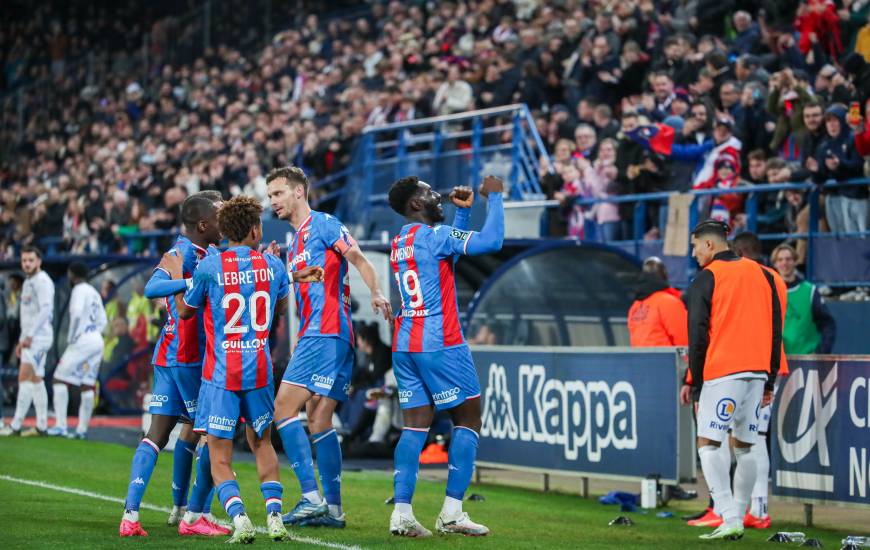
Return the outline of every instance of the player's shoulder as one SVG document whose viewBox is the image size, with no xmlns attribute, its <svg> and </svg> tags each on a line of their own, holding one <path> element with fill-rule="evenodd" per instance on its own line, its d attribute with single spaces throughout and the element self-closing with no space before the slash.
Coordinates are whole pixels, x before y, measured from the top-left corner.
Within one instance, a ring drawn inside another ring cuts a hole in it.
<svg viewBox="0 0 870 550">
<path fill-rule="evenodd" d="M 277 256 L 267 253 L 263 253 L 262 255 L 266 262 L 269 267 L 279 269 L 286 272 L 286 267 L 282 259 Z"/>
<path fill-rule="evenodd" d="M 54 283 L 50 276 L 43 270 L 41 269 L 34 279 L 34 283 L 44 286 L 49 286 L 54 287 Z"/>
<path fill-rule="evenodd" d="M 446 224 L 442 224 L 429 228 L 432 234 L 440 238 L 449 239 L 465 240 L 471 235 L 471 231 L 467 230 L 463 230 Z"/>
</svg>

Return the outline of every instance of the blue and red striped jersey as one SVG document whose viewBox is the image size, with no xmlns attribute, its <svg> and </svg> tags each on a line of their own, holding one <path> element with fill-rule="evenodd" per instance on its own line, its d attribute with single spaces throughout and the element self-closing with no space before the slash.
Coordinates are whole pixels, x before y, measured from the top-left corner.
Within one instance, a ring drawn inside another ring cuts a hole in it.
<svg viewBox="0 0 870 550">
<path fill-rule="evenodd" d="M 162 329 L 156 345 L 152 359 L 152 363 L 157 366 L 168 367 L 190 367 L 201 368 L 205 341 L 205 335 L 202 317 L 200 312 L 194 317 L 185 320 L 179 319 L 173 296 L 169 296 L 164 299 L 167 311 L 167 319 Z M 181 255 L 183 275 L 184 279 L 190 279 L 200 261 L 209 254 L 215 254 L 219 251 L 213 247 L 205 249 L 194 244 L 186 236 L 179 236 L 176 242 L 169 252 Z"/>
<path fill-rule="evenodd" d="M 294 236 L 290 249 L 290 271 L 297 271 L 308 266 L 321 266 L 325 272 L 323 282 L 295 284 L 295 295 L 300 324 L 298 338 L 318 336 L 338 337 L 353 344 L 353 334 L 350 305 L 350 290 L 347 260 L 343 256 L 355 243 L 345 226 L 335 217 L 321 212 L 313 211 L 299 228 Z"/>
<path fill-rule="evenodd" d="M 396 318 L 393 339 L 393 351 L 412 352 L 423 352 L 436 351 L 465 343 L 459 320 L 454 274 L 454 264 L 456 256 L 464 254 L 471 232 L 446 225 L 432 227 L 419 223 L 404 225 L 398 236 L 393 238 L 390 259 L 402 300 L 401 310 Z"/>
<path fill-rule="evenodd" d="M 271 384 L 273 375 L 269 346 L 269 333 L 277 302 L 289 294 L 289 278 L 282 261 L 274 256 L 257 252 L 246 246 L 236 246 L 222 253 L 206 257 L 197 268 L 183 299 L 186 304 L 202 311 L 206 337 L 202 379 L 231 391 L 256 389 Z"/>
</svg>

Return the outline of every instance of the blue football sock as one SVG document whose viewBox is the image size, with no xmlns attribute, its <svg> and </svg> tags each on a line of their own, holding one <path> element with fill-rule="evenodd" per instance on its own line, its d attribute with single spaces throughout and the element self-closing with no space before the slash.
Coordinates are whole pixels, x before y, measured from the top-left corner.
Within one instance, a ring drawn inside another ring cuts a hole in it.
<svg viewBox="0 0 870 550">
<path fill-rule="evenodd" d="M 209 492 L 206 498 L 202 508 L 202 514 L 209 514 L 211 510 L 211 506 L 213 501 L 216 490 L 214 486 L 212 480 L 212 488 Z"/>
<path fill-rule="evenodd" d="M 304 429 L 299 421 L 298 417 L 280 420 L 275 423 L 284 447 L 284 451 L 299 482 L 302 494 L 316 492 L 318 488 L 314 472 L 312 454 L 310 444 Z"/>
<path fill-rule="evenodd" d="M 237 481 L 233 480 L 229 480 L 220 484 L 217 488 L 218 496 L 229 517 L 232 518 L 240 514 L 245 513 L 244 505 L 240 496 L 240 490 Z"/>
<path fill-rule="evenodd" d="M 191 443 L 178 439 L 175 446 L 173 454 L 173 468 L 172 491 L 173 504 L 176 506 L 185 506 L 187 503 L 187 495 L 190 483 L 191 474 L 193 459 L 196 452 L 196 443 Z"/>
<path fill-rule="evenodd" d="M 456 426 L 453 431 L 448 456 L 448 475 L 446 495 L 461 501 L 471 481 L 474 469 L 478 445 L 479 436 L 476 432 L 466 427 Z"/>
<path fill-rule="evenodd" d="M 331 429 L 312 435 L 312 440 L 316 448 L 319 474 L 324 498 L 330 506 L 341 506 L 341 489 L 342 455 L 339 441 L 335 429 Z"/>
<path fill-rule="evenodd" d="M 199 456 L 196 463 L 196 476 L 190 496 L 188 510 L 195 513 L 208 513 L 210 510 L 211 501 L 213 497 L 214 486 L 210 468 L 210 458 L 208 445 L 203 445 L 199 452 Z"/>
<path fill-rule="evenodd" d="M 410 504 L 414 493 L 419 467 L 419 458 L 428 437 L 428 429 L 417 429 L 405 428 L 395 449 L 394 456 L 394 503 Z"/>
<path fill-rule="evenodd" d="M 140 443 L 135 452 L 132 463 L 130 480 L 125 505 L 125 510 L 129 510 L 138 511 L 144 494 L 157 461 L 159 449 L 155 443 L 145 437 Z"/>
<path fill-rule="evenodd" d="M 282 505 L 283 485 L 278 481 L 268 481 L 261 484 L 261 491 L 264 497 L 267 514 L 276 513 L 281 513 Z"/>
</svg>

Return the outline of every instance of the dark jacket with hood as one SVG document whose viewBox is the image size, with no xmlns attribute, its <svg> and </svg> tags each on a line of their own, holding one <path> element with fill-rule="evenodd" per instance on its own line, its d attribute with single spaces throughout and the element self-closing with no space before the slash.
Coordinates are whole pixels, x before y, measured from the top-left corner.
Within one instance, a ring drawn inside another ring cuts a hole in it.
<svg viewBox="0 0 870 550">
<path fill-rule="evenodd" d="M 861 177 L 862 173 L 863 161 L 856 150 L 852 133 L 846 122 L 847 109 L 844 105 L 834 104 L 826 110 L 825 117 L 836 116 L 840 123 L 841 130 L 837 137 L 827 136 L 817 147 L 814 155 L 819 167 L 813 178 L 816 183 L 821 184 L 830 181 L 844 181 L 849 179 Z M 866 199 L 868 195 L 867 185 L 856 185 L 825 190 L 829 194 L 834 194 L 857 199 Z M 828 168 L 825 162 L 828 157 L 836 157 L 839 161 L 838 166 L 832 170 Z"/>
</svg>

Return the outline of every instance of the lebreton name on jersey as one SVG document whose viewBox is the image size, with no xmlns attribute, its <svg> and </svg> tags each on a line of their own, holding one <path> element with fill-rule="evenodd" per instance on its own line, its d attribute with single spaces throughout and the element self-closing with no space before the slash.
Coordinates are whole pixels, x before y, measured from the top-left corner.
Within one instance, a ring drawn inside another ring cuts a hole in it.
<svg viewBox="0 0 870 550">
<path fill-rule="evenodd" d="M 154 365 L 166 367 L 201 367 L 203 354 L 205 346 L 205 335 L 201 312 L 189 319 L 179 319 L 173 296 L 163 298 L 167 311 L 167 319 L 162 329 L 156 345 L 152 361 Z M 217 249 L 211 247 L 205 249 L 196 245 L 186 237 L 180 235 L 170 251 L 182 256 L 182 270 L 184 279 L 190 279 L 200 261 L 208 255 L 217 253 Z"/>
<path fill-rule="evenodd" d="M 272 255 L 259 253 L 245 246 L 237 246 L 219 254 L 210 255 L 201 261 L 194 274 L 189 288 L 184 296 L 185 303 L 200 310 L 205 328 L 205 353 L 202 376 L 203 380 L 232 391 L 256 389 L 272 384 L 272 366 L 268 341 L 269 331 L 277 302 L 289 294 L 289 281 L 286 269 L 280 259 Z"/>
<path fill-rule="evenodd" d="M 454 264 L 456 256 L 465 253 L 471 232 L 444 225 L 432 227 L 419 223 L 404 225 L 398 236 L 393 238 L 390 259 L 402 299 L 402 307 L 396 319 L 392 351 L 423 352 L 435 351 L 463 344 L 465 340 L 459 323 L 458 306 L 455 289 Z"/>
<path fill-rule="evenodd" d="M 323 282 L 294 284 L 295 298 L 300 321 L 299 337 L 328 336 L 341 338 L 353 344 L 353 333 L 350 306 L 350 293 L 348 263 L 343 255 L 355 244 L 346 227 L 336 218 L 328 214 L 313 211 L 298 229 L 291 244 L 290 271 L 298 271 L 307 266 L 321 266 L 325 272 Z"/>
</svg>

